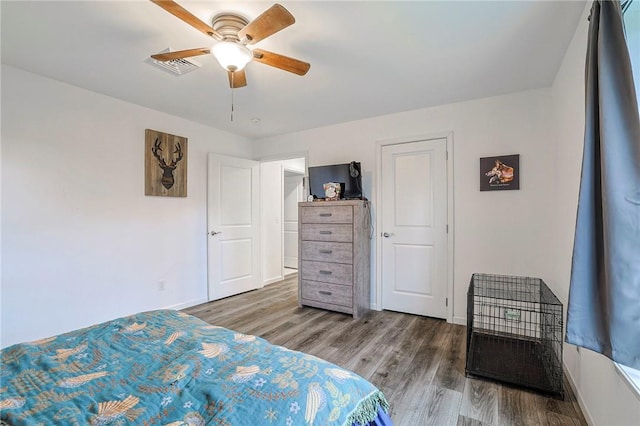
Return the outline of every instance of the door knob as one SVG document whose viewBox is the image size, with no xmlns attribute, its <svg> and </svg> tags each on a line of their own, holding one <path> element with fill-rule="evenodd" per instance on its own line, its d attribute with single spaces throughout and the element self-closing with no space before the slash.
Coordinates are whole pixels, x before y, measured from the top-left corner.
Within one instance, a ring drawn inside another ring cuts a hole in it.
<svg viewBox="0 0 640 426">
<path fill-rule="evenodd" d="M 395 233 L 390 233 L 384 232 L 382 235 L 383 237 L 388 238 L 393 236 L 394 234 Z"/>
<path fill-rule="evenodd" d="M 221 234 L 222 232 L 223 231 L 215 232 L 217 231 L 212 231 L 211 230 L 210 235 L 214 236 L 218 234 Z"/>
</svg>

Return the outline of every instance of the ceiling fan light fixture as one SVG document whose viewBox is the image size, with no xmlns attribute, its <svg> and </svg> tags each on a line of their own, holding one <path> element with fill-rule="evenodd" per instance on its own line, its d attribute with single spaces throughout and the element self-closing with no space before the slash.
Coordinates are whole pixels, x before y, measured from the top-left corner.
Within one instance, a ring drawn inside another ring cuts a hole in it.
<svg viewBox="0 0 640 426">
<path fill-rule="evenodd" d="M 228 74 L 229 84 L 232 89 L 243 87 L 247 85 L 244 69 L 249 62 L 253 61 L 301 76 L 306 74 L 310 67 L 309 63 L 264 50 L 247 48 L 246 44 L 253 45 L 295 23 L 295 17 L 280 4 L 274 4 L 252 21 L 239 14 L 232 12 L 219 13 L 213 17 L 210 25 L 202 21 L 181 6 L 174 0 L 150 0 L 155 4 L 197 30 L 218 41 L 211 48 L 203 47 L 162 53 L 151 55 L 152 59 L 164 63 L 170 62 L 201 55 L 212 54 Z"/>
<path fill-rule="evenodd" d="M 239 43 L 231 41 L 222 41 L 217 43 L 210 49 L 212 54 L 224 69 L 233 72 L 242 70 L 253 58 L 253 54 L 251 50 L 245 46 Z"/>
</svg>

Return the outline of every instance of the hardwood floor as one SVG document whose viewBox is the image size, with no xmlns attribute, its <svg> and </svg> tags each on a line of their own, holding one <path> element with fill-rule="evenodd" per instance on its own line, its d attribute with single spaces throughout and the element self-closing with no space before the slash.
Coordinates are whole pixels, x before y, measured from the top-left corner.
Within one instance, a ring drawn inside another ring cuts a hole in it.
<svg viewBox="0 0 640 426">
<path fill-rule="evenodd" d="M 388 311 L 374 311 L 357 321 L 346 315 L 307 307 L 301 309 L 297 307 L 297 275 L 293 274 L 283 281 L 258 290 L 190 308 L 184 311 L 210 323 L 244 333 L 260 336 L 275 344 L 312 354 L 354 371 L 374 384 L 384 393 L 391 405 L 391 417 L 397 426 L 437 425 L 587 425 L 569 385 L 565 382 L 565 400 L 561 401 L 494 383 L 464 377 L 466 328 L 440 320 Z"/>
</svg>

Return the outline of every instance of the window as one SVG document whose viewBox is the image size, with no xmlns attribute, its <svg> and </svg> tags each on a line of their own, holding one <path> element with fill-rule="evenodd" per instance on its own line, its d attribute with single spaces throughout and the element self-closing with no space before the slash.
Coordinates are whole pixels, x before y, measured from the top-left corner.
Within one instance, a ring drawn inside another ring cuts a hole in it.
<svg viewBox="0 0 640 426">
<path fill-rule="evenodd" d="M 622 2 L 623 18 L 625 29 L 626 40 L 630 56 L 635 86 L 639 102 L 640 100 L 640 0 L 627 0 Z"/>
<path fill-rule="evenodd" d="M 640 0 L 627 0 L 621 2 L 625 29 L 626 40 L 631 62 L 636 94 L 640 110 Z M 640 398 L 640 370 L 636 370 L 628 367 L 617 364 L 618 372 L 627 380 L 634 391 Z"/>
<path fill-rule="evenodd" d="M 616 363 L 617 370 L 620 374 L 628 383 L 637 396 L 640 397 L 640 370 L 636 370 Z"/>
</svg>

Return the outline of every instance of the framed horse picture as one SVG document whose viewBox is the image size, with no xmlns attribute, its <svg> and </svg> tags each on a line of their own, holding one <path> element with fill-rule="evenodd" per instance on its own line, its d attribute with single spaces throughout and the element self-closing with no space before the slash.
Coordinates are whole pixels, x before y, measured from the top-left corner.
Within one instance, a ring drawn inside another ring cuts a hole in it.
<svg viewBox="0 0 640 426">
<path fill-rule="evenodd" d="M 497 156 L 480 158 L 480 191 L 509 190 L 516 190 L 520 189 L 520 173 L 519 154 L 513 155 Z"/>
</svg>

